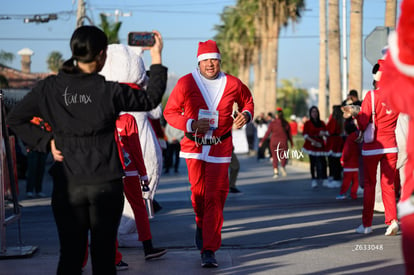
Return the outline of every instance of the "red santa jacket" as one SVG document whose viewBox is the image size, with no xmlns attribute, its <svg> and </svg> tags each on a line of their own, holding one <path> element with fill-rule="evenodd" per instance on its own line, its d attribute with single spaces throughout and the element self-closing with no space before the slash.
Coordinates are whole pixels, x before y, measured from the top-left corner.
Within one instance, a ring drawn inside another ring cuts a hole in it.
<svg viewBox="0 0 414 275">
<path fill-rule="evenodd" d="M 414 118 L 414 103 L 412 99 L 414 95 L 414 77 L 401 73 L 399 69 L 397 69 L 393 59 L 388 52 L 388 54 L 383 64 L 383 73 L 379 85 L 380 89 L 384 92 L 385 100 L 393 109 L 409 115 L 410 116 L 406 150 L 407 154 L 407 161 L 405 167 L 405 172 L 406 180 L 403 187 L 399 204 L 399 215 L 400 217 L 414 213 L 414 207 L 410 200 L 410 198 L 414 192 Z"/>
<path fill-rule="evenodd" d="M 343 171 L 345 172 L 358 171 L 359 169 L 359 157 L 361 153 L 360 150 L 360 145 L 356 142 L 355 141 L 358 137 L 358 132 L 356 131 L 348 135 L 346 139 L 345 143 L 343 147 L 343 152 L 340 160 L 343 167 Z"/>
<path fill-rule="evenodd" d="M 169 98 L 164 111 L 164 117 L 170 125 L 189 134 L 189 122 L 198 119 L 200 109 L 214 111 L 218 111 L 218 125 L 217 129 L 208 131 L 205 135 L 196 134 L 200 137 L 215 138 L 221 142 L 213 145 L 200 145 L 186 136 L 181 141 L 181 149 L 180 156 L 186 158 L 193 158 L 216 163 L 226 163 L 231 161 L 231 157 L 233 145 L 231 137 L 223 139 L 219 138 L 231 131 L 233 123 L 232 112 L 234 103 L 238 103 L 239 112 L 248 111 L 253 119 L 254 107 L 252 96 L 248 88 L 240 80 L 233 76 L 222 73 L 220 77 L 224 77 L 224 84 L 218 93 L 215 103 L 211 103 L 206 90 L 201 83 L 196 71 L 191 74 L 188 74 L 179 79 Z"/>
<path fill-rule="evenodd" d="M 399 113 L 392 110 L 386 102 L 384 95 L 380 89 L 368 92 L 365 97 L 362 103 L 361 110 L 358 114 L 357 118 L 359 129 L 363 131 L 367 128 L 368 123 L 372 121 L 372 103 L 371 96 L 373 91 L 374 95 L 375 119 L 375 126 L 376 128 L 374 141 L 370 143 L 363 143 L 362 151 L 362 155 L 376 155 L 388 153 L 394 153 L 398 152 L 395 134 L 396 125 Z"/>
<path fill-rule="evenodd" d="M 326 126 L 324 122 L 322 120 L 320 127 L 316 127 L 312 122 L 313 121 L 309 120 L 305 122 L 303 131 L 303 135 L 305 139 L 305 142 L 303 146 L 303 151 L 308 154 L 310 155 L 317 156 L 326 156 L 327 152 L 325 144 L 323 137 L 319 135 L 321 131 L 326 131 Z M 305 137 L 309 137 L 318 142 L 322 144 L 322 147 L 317 147 L 312 145 L 311 142 Z"/>
<path fill-rule="evenodd" d="M 125 176 L 140 176 L 141 180 L 145 180 L 147 176 L 147 173 L 142 154 L 142 151 L 139 139 L 138 128 L 135 119 L 132 115 L 128 114 L 123 114 L 118 117 L 116 124 L 116 131 L 115 136 L 119 150 L 120 157 L 124 170 Z"/>
</svg>

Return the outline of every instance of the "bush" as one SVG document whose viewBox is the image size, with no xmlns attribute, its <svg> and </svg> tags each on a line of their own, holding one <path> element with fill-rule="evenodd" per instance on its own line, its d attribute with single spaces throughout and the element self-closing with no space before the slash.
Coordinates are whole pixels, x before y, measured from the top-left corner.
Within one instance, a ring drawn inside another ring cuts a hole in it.
<svg viewBox="0 0 414 275">
<path fill-rule="evenodd" d="M 302 151 L 302 147 L 303 147 L 305 141 L 302 135 L 296 135 L 298 136 L 294 136 L 293 139 L 294 145 L 295 145 L 293 149 L 295 150 Z M 309 155 L 303 153 L 303 158 L 296 159 L 296 161 L 305 162 L 309 163 Z"/>
</svg>

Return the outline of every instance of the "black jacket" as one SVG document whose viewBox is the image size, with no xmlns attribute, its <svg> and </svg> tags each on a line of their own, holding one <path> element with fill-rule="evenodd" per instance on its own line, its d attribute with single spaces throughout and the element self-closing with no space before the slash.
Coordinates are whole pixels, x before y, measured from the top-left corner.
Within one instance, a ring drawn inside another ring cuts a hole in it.
<svg viewBox="0 0 414 275">
<path fill-rule="evenodd" d="M 151 77 L 146 91 L 132 89 L 127 85 L 106 81 L 104 77 L 97 74 L 68 74 L 62 71 L 39 82 L 13 109 L 7 117 L 7 124 L 22 140 L 35 150 L 46 152 L 50 150 L 50 140 L 54 138 L 58 150 L 62 151 L 64 159 L 63 164 L 66 176 L 75 179 L 97 182 L 104 180 L 112 180 L 123 176 L 122 166 L 120 162 L 115 139 L 115 121 L 121 111 L 148 111 L 159 105 L 166 87 L 167 75 L 167 69 L 161 65 L 152 65 L 150 69 Z M 34 116 L 41 117 L 53 127 L 51 133 L 40 130 L 37 126 L 29 122 Z"/>
</svg>

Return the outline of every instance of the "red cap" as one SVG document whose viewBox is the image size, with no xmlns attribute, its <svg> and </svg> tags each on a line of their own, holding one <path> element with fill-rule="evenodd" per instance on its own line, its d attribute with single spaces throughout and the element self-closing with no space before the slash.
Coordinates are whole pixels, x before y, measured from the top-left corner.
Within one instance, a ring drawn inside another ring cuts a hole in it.
<svg viewBox="0 0 414 275">
<path fill-rule="evenodd" d="M 197 58 L 199 62 L 203 60 L 210 59 L 217 59 L 221 60 L 221 57 L 220 52 L 215 41 L 211 40 L 210 40 L 203 42 L 199 42 L 199 45 L 197 54 Z"/>
</svg>

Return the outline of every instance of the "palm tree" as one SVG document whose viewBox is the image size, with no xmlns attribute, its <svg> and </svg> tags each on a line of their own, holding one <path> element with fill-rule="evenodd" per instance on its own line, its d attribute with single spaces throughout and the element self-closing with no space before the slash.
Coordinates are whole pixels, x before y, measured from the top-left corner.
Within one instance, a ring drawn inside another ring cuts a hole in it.
<svg viewBox="0 0 414 275">
<path fill-rule="evenodd" d="M 107 19 L 107 15 L 100 13 L 101 24 L 99 25 L 108 38 L 108 43 L 111 44 L 116 44 L 120 43 L 119 35 L 119 31 L 122 24 L 122 22 L 120 22 L 110 23 Z"/>
<path fill-rule="evenodd" d="M 362 34 L 363 4 L 363 0 L 351 0 L 350 21 L 350 33 L 349 56 L 349 70 L 348 84 L 349 90 L 354 89 L 361 93 L 362 91 Z"/>
<path fill-rule="evenodd" d="M 279 36 L 281 28 L 287 26 L 290 20 L 294 23 L 298 21 L 305 4 L 303 0 L 259 0 L 258 17 L 262 19 L 257 21 L 258 25 L 256 27 L 260 36 L 260 56 L 261 70 L 258 88 L 265 97 L 263 109 L 262 111 L 272 111 L 276 108 L 277 90 L 277 77 Z"/>
<path fill-rule="evenodd" d="M 250 79 L 249 73 L 253 64 L 254 78 L 254 85 L 252 89 L 255 100 L 255 107 L 256 111 L 261 112 L 274 111 L 276 104 L 276 94 L 278 39 L 281 27 L 287 26 L 289 21 L 296 22 L 300 16 L 300 12 L 304 7 L 304 0 L 239 0 L 235 8 L 225 10 L 222 16 L 223 25 L 215 27 L 218 32 L 216 39 L 219 45 L 223 55 L 223 67 L 228 71 L 229 68 L 237 72 L 239 76 L 245 83 Z M 230 61 L 235 64 L 226 64 Z"/>
<path fill-rule="evenodd" d="M 385 15 L 385 26 L 388 27 L 395 28 L 396 24 L 396 20 L 397 4 L 397 0 L 386 0 Z"/>
<path fill-rule="evenodd" d="M 224 71 L 238 76 L 245 84 L 249 85 L 251 60 L 254 44 L 255 35 L 253 26 L 254 14 L 254 7 L 249 0 L 240 0 L 238 7 L 226 7 L 221 17 L 223 25 L 214 26 L 218 33 L 214 39 L 216 40 L 220 49 L 223 59 L 222 67 Z"/>
<path fill-rule="evenodd" d="M 329 84 L 329 111 L 332 110 L 333 105 L 340 105 L 342 101 L 341 89 L 341 85 L 340 54 L 340 41 L 339 18 L 339 0 L 328 0 L 328 50 Z"/>
<path fill-rule="evenodd" d="M 319 20 L 320 32 L 320 45 L 319 76 L 319 93 L 318 104 L 320 115 L 322 119 L 326 119 L 328 114 L 327 109 L 327 96 L 326 92 L 327 76 L 327 44 L 326 21 L 326 0 L 320 0 L 319 2 L 320 8 L 319 6 L 320 16 Z"/>
<path fill-rule="evenodd" d="M 47 60 L 48 68 L 51 71 L 55 73 L 57 73 L 64 61 L 60 52 L 54 51 L 50 53 Z"/>
</svg>

